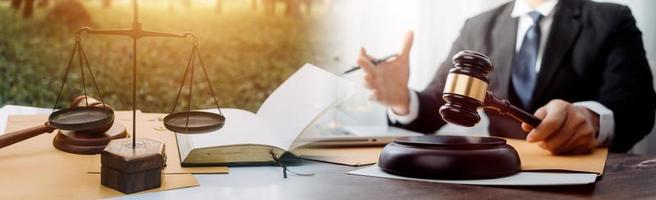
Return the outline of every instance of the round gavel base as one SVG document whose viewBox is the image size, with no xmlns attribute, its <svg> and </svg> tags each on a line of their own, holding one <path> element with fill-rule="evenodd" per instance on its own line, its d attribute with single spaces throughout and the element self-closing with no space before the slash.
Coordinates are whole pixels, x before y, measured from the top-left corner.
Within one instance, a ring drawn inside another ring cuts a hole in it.
<svg viewBox="0 0 656 200">
<path fill-rule="evenodd" d="M 512 175 L 519 172 L 521 164 L 519 157 L 515 149 L 506 143 L 505 139 L 488 137 L 450 136 L 444 136 L 428 135 L 426 136 L 416 136 L 399 138 L 388 144 L 383 150 L 379 158 L 378 166 L 385 172 L 402 176 L 433 179 L 453 179 L 457 180 L 472 179 L 485 179 L 502 177 Z"/>
<path fill-rule="evenodd" d="M 58 130 L 56 135 L 53 141 L 53 145 L 58 149 L 69 153 L 80 154 L 97 154 L 101 153 L 110 141 L 114 139 L 124 138 L 128 137 L 127 131 L 124 125 L 117 122 L 115 122 L 110 129 L 103 133 L 89 133 L 85 132 L 83 133 L 71 131 Z"/>
</svg>

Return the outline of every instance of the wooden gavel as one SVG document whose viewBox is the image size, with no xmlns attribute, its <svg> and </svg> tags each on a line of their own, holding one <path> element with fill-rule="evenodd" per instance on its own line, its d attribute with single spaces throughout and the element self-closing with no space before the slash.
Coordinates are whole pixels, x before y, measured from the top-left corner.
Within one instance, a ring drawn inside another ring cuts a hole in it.
<svg viewBox="0 0 656 200">
<path fill-rule="evenodd" d="M 45 133 L 49 133 L 53 132 L 57 128 L 53 126 L 51 119 L 53 114 L 58 113 L 56 112 L 51 115 L 49 121 L 41 125 L 0 135 L 0 148 L 2 148 L 16 143 Z M 109 106 L 98 101 L 90 97 L 85 98 L 85 96 L 78 96 L 72 101 L 71 106 L 72 109 L 76 108 L 85 107 L 95 107 L 96 109 L 111 110 L 108 112 L 113 112 Z M 87 132 L 98 132 L 102 133 L 108 130 L 112 127 L 113 121 L 113 114 L 112 116 L 111 123 L 104 123 L 99 125 L 95 124 L 86 123 L 91 126 L 81 127 Z M 80 129 L 80 127 L 73 127 L 70 129 Z M 85 125 L 85 123 L 77 123 Z"/>
<path fill-rule="evenodd" d="M 459 52 L 453 56 L 452 61 L 455 67 L 449 71 L 443 93 L 443 99 L 447 102 L 439 110 L 440 114 L 445 121 L 455 124 L 469 127 L 473 126 L 481 120 L 476 109 L 483 107 L 494 109 L 501 113 L 512 117 L 519 121 L 530 125 L 536 128 L 541 122 L 541 120 L 530 114 L 510 104 L 507 100 L 496 97 L 493 93 L 487 90 L 489 80 L 487 76 L 493 69 L 490 59 L 486 55 L 473 51 L 464 50 Z"/>
</svg>

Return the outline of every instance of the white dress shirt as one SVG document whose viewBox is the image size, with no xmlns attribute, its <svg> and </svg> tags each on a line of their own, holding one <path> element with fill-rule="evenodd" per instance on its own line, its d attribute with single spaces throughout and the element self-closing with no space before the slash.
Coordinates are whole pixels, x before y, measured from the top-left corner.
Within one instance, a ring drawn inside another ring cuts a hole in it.
<svg viewBox="0 0 656 200">
<path fill-rule="evenodd" d="M 541 33 L 540 44 L 538 52 L 538 56 L 536 62 L 536 73 L 538 73 L 541 67 L 543 54 L 553 21 L 553 17 L 558 0 L 548 0 L 536 7 L 532 7 L 526 0 L 516 0 L 511 15 L 514 18 L 519 18 L 516 37 L 515 52 L 519 51 L 526 33 L 530 27 L 534 22 L 528 13 L 534 11 L 540 12 L 543 16 L 540 22 Z M 575 102 L 574 105 L 586 107 L 593 112 L 599 115 L 599 133 L 596 138 L 595 142 L 597 146 L 601 146 L 608 145 L 612 138 L 614 130 L 614 119 L 612 111 L 600 103 L 595 101 L 585 101 L 581 102 Z M 417 118 L 419 110 L 419 102 L 416 92 L 409 90 L 410 98 L 409 113 L 402 116 L 396 114 L 392 109 L 388 109 L 388 117 L 393 122 L 398 122 L 402 124 L 409 124 Z"/>
</svg>

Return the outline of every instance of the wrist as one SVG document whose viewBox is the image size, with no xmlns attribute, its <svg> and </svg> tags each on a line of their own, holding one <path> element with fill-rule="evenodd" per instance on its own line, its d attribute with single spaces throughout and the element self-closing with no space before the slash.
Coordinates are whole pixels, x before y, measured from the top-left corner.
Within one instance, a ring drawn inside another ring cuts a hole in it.
<svg viewBox="0 0 656 200">
<path fill-rule="evenodd" d="M 405 91 L 401 92 L 399 96 L 400 100 L 398 104 L 390 106 L 393 112 L 397 115 L 401 116 L 406 115 L 410 113 L 410 108 L 409 110 L 410 99 L 409 90 L 403 90 Z"/>
<path fill-rule="evenodd" d="M 404 106 L 395 106 L 391 107 L 392 111 L 397 115 L 402 116 L 409 114 L 409 111 L 408 106 L 402 107 Z"/>
<path fill-rule="evenodd" d="M 585 116 L 592 127 L 594 131 L 594 134 L 595 138 L 598 138 L 600 131 L 600 124 L 599 115 L 591 110 L 585 107 L 581 106 L 575 106 L 578 107 L 581 112 L 582 110 L 583 115 Z"/>
<path fill-rule="evenodd" d="M 607 146 L 611 143 L 614 133 L 615 124 L 613 111 L 608 108 L 602 104 L 596 101 L 583 101 L 574 103 L 575 106 L 583 107 L 588 109 L 589 111 L 593 113 L 596 118 L 593 122 L 595 124 L 594 127 L 598 131 L 596 134 L 596 140 L 595 142 L 596 146 Z"/>
</svg>

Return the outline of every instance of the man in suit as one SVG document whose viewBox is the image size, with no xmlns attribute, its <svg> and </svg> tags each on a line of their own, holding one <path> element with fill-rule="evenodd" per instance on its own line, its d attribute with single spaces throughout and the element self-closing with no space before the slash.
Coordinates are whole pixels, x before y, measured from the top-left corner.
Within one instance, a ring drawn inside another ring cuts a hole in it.
<svg viewBox="0 0 656 200">
<path fill-rule="evenodd" d="M 491 109 L 484 109 L 490 120 L 490 135 L 515 138 L 524 138 L 556 154 L 586 153 L 597 146 L 610 145 L 610 151 L 625 152 L 652 130 L 656 106 L 656 95 L 653 89 L 651 72 L 646 58 L 640 31 L 637 27 L 629 8 L 616 4 L 592 2 L 587 0 L 516 0 L 468 19 L 452 47 L 449 57 L 462 50 L 474 50 L 489 56 L 495 68 L 491 74 L 489 88 L 493 93 L 542 119 L 542 123 L 536 127 L 520 123 Z M 394 125 L 424 133 L 434 132 L 445 124 L 437 110 L 445 103 L 442 96 L 447 73 L 453 66 L 449 58 L 442 63 L 433 80 L 425 90 L 418 92 L 408 89 L 409 57 L 413 36 L 410 31 L 399 55 L 375 66 L 363 48 L 357 62 L 365 71 L 365 86 L 374 91 L 371 98 L 388 106 L 389 121 Z"/>
</svg>

